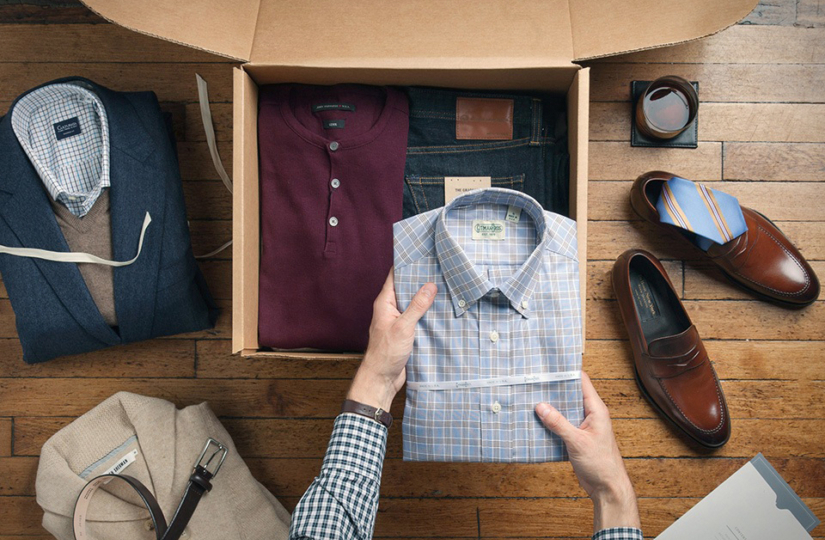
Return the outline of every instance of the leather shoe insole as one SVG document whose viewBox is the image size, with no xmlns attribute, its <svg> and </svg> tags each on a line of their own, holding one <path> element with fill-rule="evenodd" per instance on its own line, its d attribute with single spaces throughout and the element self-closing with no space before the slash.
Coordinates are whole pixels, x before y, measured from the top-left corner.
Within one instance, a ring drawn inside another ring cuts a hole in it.
<svg viewBox="0 0 825 540">
<path fill-rule="evenodd" d="M 660 338 L 675 335 L 683 332 L 689 328 L 690 323 L 672 290 L 656 268 L 651 265 L 647 260 L 641 257 L 637 257 L 630 263 L 630 281 L 631 291 L 639 318 L 644 339 L 648 345 L 653 341 Z"/>
</svg>

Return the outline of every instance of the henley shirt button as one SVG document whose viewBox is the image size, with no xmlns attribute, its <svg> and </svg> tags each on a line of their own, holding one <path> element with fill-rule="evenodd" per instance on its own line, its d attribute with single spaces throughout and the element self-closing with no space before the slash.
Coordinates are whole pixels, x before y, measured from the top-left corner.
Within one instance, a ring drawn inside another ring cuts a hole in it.
<svg viewBox="0 0 825 540">
<path fill-rule="evenodd" d="M 492 406 L 492 412 L 497 414 L 498 413 L 501 411 L 501 406 L 499 402 L 497 400 Z"/>
<path fill-rule="evenodd" d="M 498 341 L 499 337 L 499 335 L 497 331 L 493 331 L 489 334 L 490 340 L 494 343 L 496 343 Z"/>
<path fill-rule="evenodd" d="M 338 218 L 333 216 L 329 220 L 329 224 L 333 227 L 337 226 L 338 224 Z"/>
<path fill-rule="evenodd" d="M 466 302 L 462 299 L 460 299 L 458 303 L 459 307 L 463 307 L 462 308 L 466 306 Z"/>
<path fill-rule="evenodd" d="M 339 143 L 335 141 L 329 144 L 329 149 L 334 152 L 335 151 L 339 148 Z"/>
<path fill-rule="evenodd" d="M 340 185 L 340 180 L 336 178 L 335 178 L 331 180 L 331 186 L 333 189 L 337 189 Z"/>
</svg>

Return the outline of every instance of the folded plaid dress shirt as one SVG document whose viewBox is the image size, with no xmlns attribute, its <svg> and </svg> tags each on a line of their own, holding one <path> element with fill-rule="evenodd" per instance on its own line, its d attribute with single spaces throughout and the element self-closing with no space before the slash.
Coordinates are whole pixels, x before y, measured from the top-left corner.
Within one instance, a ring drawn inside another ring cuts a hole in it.
<svg viewBox="0 0 825 540">
<path fill-rule="evenodd" d="M 399 309 L 405 309 L 419 288 L 430 281 L 439 288 L 433 305 L 418 324 L 413 352 L 407 367 L 407 396 L 403 424 L 404 460 L 434 461 L 536 462 L 564 460 L 567 456 L 562 441 L 543 426 L 533 409 L 542 400 L 553 404 L 576 426 L 584 419 L 581 385 L 582 334 L 576 225 L 572 220 L 546 211 L 531 197 L 508 189 L 489 188 L 466 193 L 443 207 L 397 222 L 394 227 L 395 255 L 395 286 Z"/>
</svg>

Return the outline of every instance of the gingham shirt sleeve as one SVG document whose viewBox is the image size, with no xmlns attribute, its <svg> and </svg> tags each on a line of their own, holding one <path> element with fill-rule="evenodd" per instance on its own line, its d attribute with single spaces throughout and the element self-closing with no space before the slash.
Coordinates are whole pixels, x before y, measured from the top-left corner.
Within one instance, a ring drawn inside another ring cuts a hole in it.
<svg viewBox="0 0 825 540">
<path fill-rule="evenodd" d="M 597 532 L 592 536 L 592 540 L 643 540 L 643 535 L 641 530 L 633 527 L 615 527 L 601 530 Z"/>
<path fill-rule="evenodd" d="M 372 538 L 375 519 L 378 507 L 380 482 L 387 441 L 387 429 L 382 425 L 363 416 L 344 413 L 336 418 L 328 447 L 320 473 L 302 497 L 293 513 L 290 531 L 290 539 L 334 540 L 345 539 L 368 540 Z"/>
</svg>

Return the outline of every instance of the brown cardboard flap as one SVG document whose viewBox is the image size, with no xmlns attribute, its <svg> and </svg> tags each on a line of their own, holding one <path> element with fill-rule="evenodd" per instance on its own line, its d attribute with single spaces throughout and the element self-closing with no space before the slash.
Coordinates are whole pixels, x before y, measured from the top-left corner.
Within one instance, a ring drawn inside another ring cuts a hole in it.
<svg viewBox="0 0 825 540">
<path fill-rule="evenodd" d="M 110 21 L 132 30 L 242 61 L 249 61 L 261 0 L 80 0 L 90 9 Z"/>
<path fill-rule="evenodd" d="M 371 0 L 344 2 L 337 0 L 262 0 L 250 62 L 258 64 L 338 65 L 342 61 L 353 66 L 391 67 L 410 64 L 411 59 L 422 65 L 437 61 L 441 67 L 461 67 L 466 58 L 484 62 L 484 67 L 498 67 L 512 63 L 523 64 L 525 59 L 534 59 L 533 65 L 569 64 L 572 57 L 572 43 L 567 0 L 403 0 L 399 1 Z"/>
<path fill-rule="evenodd" d="M 702 37 L 715 33 L 741 20 L 756 6 L 758 0 L 682 0 L 665 2 L 661 0 L 621 0 L 615 1 L 569 0 L 574 52 L 573 60 L 580 60 L 669 45 Z"/>
</svg>

